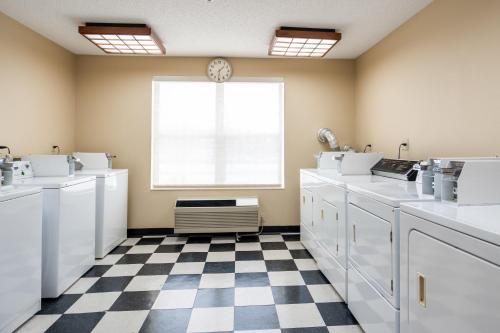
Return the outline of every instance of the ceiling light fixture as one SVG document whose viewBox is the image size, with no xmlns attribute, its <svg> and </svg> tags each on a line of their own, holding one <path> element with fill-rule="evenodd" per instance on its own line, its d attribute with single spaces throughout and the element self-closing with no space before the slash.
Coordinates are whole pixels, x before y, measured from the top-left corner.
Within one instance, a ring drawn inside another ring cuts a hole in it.
<svg viewBox="0 0 500 333">
<path fill-rule="evenodd" d="M 165 49 L 162 43 L 154 33 L 151 28 L 144 24 L 119 24 L 97 23 L 86 23 L 85 26 L 79 26 L 79 33 L 105 52 L 109 54 L 130 54 L 153 55 L 165 55 Z"/>
<path fill-rule="evenodd" d="M 322 57 L 330 51 L 332 47 L 336 45 L 341 39 L 341 33 L 336 32 L 335 29 L 318 29 L 308 28 L 286 27 L 282 27 L 275 31 L 275 35 L 271 42 L 268 55 L 272 56 L 291 57 Z"/>
</svg>

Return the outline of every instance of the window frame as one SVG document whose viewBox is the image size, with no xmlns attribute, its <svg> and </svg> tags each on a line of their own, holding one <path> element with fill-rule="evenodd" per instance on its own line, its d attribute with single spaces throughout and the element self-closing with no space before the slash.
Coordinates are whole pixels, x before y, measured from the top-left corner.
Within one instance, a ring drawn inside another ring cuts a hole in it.
<svg viewBox="0 0 500 333">
<path fill-rule="evenodd" d="M 159 132 L 155 120 L 156 115 L 155 110 L 156 100 L 157 96 L 155 92 L 155 83 L 163 81 L 209 82 L 213 82 L 205 76 L 152 76 L 151 105 L 151 119 L 150 138 L 151 142 L 150 153 L 150 190 L 155 191 L 200 190 L 285 190 L 285 137 L 285 111 L 285 93 L 284 78 L 280 77 L 245 77 L 241 76 L 233 77 L 226 82 L 262 82 L 281 83 L 281 106 L 280 111 L 281 129 L 281 167 L 280 184 L 276 185 L 257 184 L 247 185 L 201 185 L 154 185 L 155 171 L 155 150 L 158 140 L 155 140 Z"/>
</svg>

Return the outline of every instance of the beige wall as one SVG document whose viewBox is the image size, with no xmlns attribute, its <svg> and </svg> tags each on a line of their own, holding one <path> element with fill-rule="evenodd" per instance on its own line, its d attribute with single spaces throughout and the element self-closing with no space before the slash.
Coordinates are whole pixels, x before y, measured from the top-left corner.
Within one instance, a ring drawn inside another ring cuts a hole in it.
<svg viewBox="0 0 500 333">
<path fill-rule="evenodd" d="M 151 80 L 154 75 L 205 75 L 208 58 L 160 58 L 82 56 L 77 59 L 77 122 L 76 135 L 77 149 L 84 151 L 109 151 L 118 155 L 115 166 L 130 169 L 129 209 L 129 228 L 158 228 L 173 227 L 173 205 L 176 197 L 194 195 L 258 195 L 261 201 L 262 210 L 266 225 L 293 225 L 299 223 L 298 195 L 299 189 L 299 168 L 314 166 L 313 154 L 324 148 L 315 139 L 316 132 L 320 127 L 329 126 L 334 130 L 342 143 L 353 143 L 353 61 L 249 59 L 231 59 L 235 76 L 274 76 L 283 77 L 285 81 L 285 190 L 224 191 L 150 191 Z"/>
<path fill-rule="evenodd" d="M 64 151 L 72 151 L 74 147 L 75 109 L 76 57 L 67 51 L 6 16 L 0 12 L 0 145 L 9 145 L 14 155 L 50 152 L 52 145 L 60 145 Z"/>
<path fill-rule="evenodd" d="M 356 141 L 359 147 L 371 142 L 376 150 L 385 152 L 394 157 L 402 138 L 410 138 L 410 152 L 403 157 L 420 158 L 441 155 L 483 155 L 500 154 L 500 0 L 435 0 L 434 2 L 357 60 L 355 93 L 356 109 Z"/>
<path fill-rule="evenodd" d="M 355 61 L 333 60 L 231 59 L 236 76 L 280 76 L 285 78 L 285 190 L 225 191 L 153 191 L 149 190 L 150 176 L 151 80 L 154 75 L 204 75 L 208 58 L 74 56 L 0 13 L 0 42 L 6 52 L 1 52 L 0 99 L 0 144 L 10 144 L 17 155 L 33 152 L 49 151 L 51 144 L 60 144 L 70 152 L 75 141 L 78 151 L 109 151 L 118 155 L 115 166 L 130 168 L 129 228 L 173 227 L 173 200 L 180 195 L 226 195 L 255 194 L 260 197 L 266 225 L 298 225 L 298 169 L 314 165 L 313 154 L 325 148 L 315 141 L 317 128 L 328 126 L 334 130 L 342 143 L 355 143 L 359 148 L 370 142 L 375 150 L 385 152 L 387 156 L 396 156 L 398 144 L 405 138 L 410 138 L 410 151 L 402 157 L 417 158 L 440 155 L 483 155 L 500 154 L 500 96 L 498 92 L 500 85 L 500 1 L 437 0 Z"/>
</svg>

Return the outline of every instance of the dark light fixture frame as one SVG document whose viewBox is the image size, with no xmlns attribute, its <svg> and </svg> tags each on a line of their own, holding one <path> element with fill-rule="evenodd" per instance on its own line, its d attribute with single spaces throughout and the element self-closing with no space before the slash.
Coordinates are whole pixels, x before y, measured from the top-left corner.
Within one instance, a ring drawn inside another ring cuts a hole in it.
<svg viewBox="0 0 500 333">
<path fill-rule="evenodd" d="M 102 23 L 88 22 L 83 26 L 79 26 L 78 31 L 84 37 L 106 53 L 108 53 L 92 40 L 84 35 L 90 35 L 94 34 L 105 35 L 109 34 L 112 35 L 136 35 L 149 36 L 154 41 L 156 45 L 160 50 L 162 55 L 165 55 L 166 51 L 164 45 L 158 37 L 154 32 L 148 25 L 144 24 L 113 23 Z"/>
<path fill-rule="evenodd" d="M 338 44 L 342 37 L 342 34 L 333 29 L 312 28 L 296 27 L 283 26 L 276 30 L 275 29 L 275 34 L 272 39 L 268 51 L 268 55 L 273 56 L 272 51 L 275 42 L 277 38 L 281 37 L 286 38 L 296 38 L 317 39 L 321 39 L 336 40 L 335 44 L 334 44 L 328 49 L 324 53 L 320 58 L 324 57 L 332 48 Z"/>
</svg>

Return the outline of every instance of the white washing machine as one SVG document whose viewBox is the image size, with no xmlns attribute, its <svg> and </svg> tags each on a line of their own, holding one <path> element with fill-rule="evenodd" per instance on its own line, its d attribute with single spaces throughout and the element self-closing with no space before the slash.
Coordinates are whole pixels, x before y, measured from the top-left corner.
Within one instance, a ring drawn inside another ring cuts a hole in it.
<svg viewBox="0 0 500 333">
<path fill-rule="evenodd" d="M 83 165 L 82 170 L 76 171 L 76 175 L 92 175 L 97 177 L 96 204 L 96 236 L 95 252 L 96 258 L 102 258 L 118 245 L 126 239 L 127 233 L 128 169 L 112 169 L 107 167 L 111 165 L 108 160 L 108 155 L 104 153 L 74 153 L 73 155 L 80 160 Z"/>
<path fill-rule="evenodd" d="M 36 170 L 32 170 L 29 161 L 16 161 L 14 168 L 14 185 L 23 186 L 37 186 L 42 188 L 43 204 L 42 267 L 42 298 L 54 298 L 59 296 L 72 284 L 95 264 L 95 216 L 96 176 L 37 177 Z"/>
<path fill-rule="evenodd" d="M 41 189 L 36 187 L 19 188 L 12 186 L 0 187 L 0 223 L 2 230 L 0 234 L 0 333 L 12 332 L 24 322 L 40 310 L 41 302 L 42 248 L 42 200 Z"/>
<path fill-rule="evenodd" d="M 368 175 L 344 176 L 332 169 L 301 169 L 300 173 L 301 189 L 301 240 L 303 244 L 317 262 L 319 268 L 346 303 L 348 301 L 347 292 L 348 243 L 347 238 L 347 184 L 382 182 L 396 182 L 396 180 L 379 176 Z"/>
<path fill-rule="evenodd" d="M 401 332 L 407 333 L 414 332 L 424 333 L 439 332 L 469 333 L 495 332 L 499 330 L 500 320 L 498 313 L 500 306 L 500 199 L 500 161 L 496 160 L 468 160 L 450 164 L 455 166 L 447 171 L 441 181 L 440 202 L 401 204 L 401 254 L 400 258 L 401 274 Z"/>
<path fill-rule="evenodd" d="M 348 231 L 349 246 L 348 259 L 349 263 L 348 272 L 348 306 L 366 333 L 399 333 L 399 311 L 400 307 L 399 292 L 399 234 L 400 206 L 401 202 L 422 201 L 434 201 L 434 196 L 422 194 L 421 185 L 411 181 L 400 180 L 395 182 L 383 182 L 367 184 L 347 184 L 349 205 L 348 210 Z M 394 177 L 401 178 L 406 174 L 412 172 L 412 161 L 382 160 L 383 173 L 390 177 L 394 169 Z"/>
<path fill-rule="evenodd" d="M 424 333 L 443 332 L 466 333 L 482 333 L 497 332 L 500 327 L 500 205 L 492 206 L 460 206 L 437 202 L 432 203 L 410 203 L 401 206 L 401 333 L 415 332 Z"/>
<path fill-rule="evenodd" d="M 346 183 L 360 183 L 384 181 L 393 181 L 389 178 L 371 175 L 370 168 L 384 156 L 379 153 L 357 153 L 331 152 L 320 154 L 318 166 L 325 165 L 330 168 L 304 169 L 300 170 L 301 194 L 301 240 L 304 246 L 311 254 L 316 261 L 321 272 L 325 275 L 341 297 L 347 302 L 347 198 Z"/>
<path fill-rule="evenodd" d="M 128 170 L 124 169 L 110 169 L 106 170 L 85 170 L 77 171 L 75 175 L 92 175 L 97 177 L 96 200 L 96 233 L 95 254 L 96 258 L 102 258 L 127 238 L 127 211 L 128 189 Z"/>
</svg>

